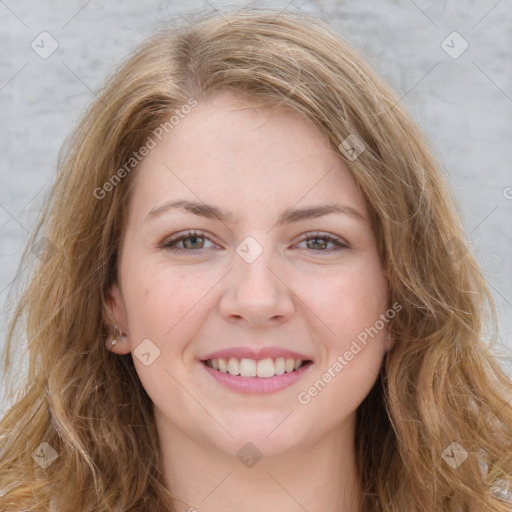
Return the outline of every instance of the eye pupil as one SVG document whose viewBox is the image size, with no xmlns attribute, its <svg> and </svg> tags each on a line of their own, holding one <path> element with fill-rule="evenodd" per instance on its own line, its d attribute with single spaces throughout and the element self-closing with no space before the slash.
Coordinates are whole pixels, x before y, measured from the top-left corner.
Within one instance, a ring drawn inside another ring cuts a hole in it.
<svg viewBox="0 0 512 512">
<path fill-rule="evenodd" d="M 203 240 L 203 238 L 201 237 L 194 236 L 190 236 L 184 239 L 183 238 L 183 243 L 186 248 L 198 248 L 196 247 L 192 247 L 195 245 L 188 242 L 192 240 L 196 241 L 199 240 Z"/>
<path fill-rule="evenodd" d="M 307 243 L 320 241 L 320 246 L 317 245 L 316 248 L 323 249 L 327 246 L 327 242 L 325 239 L 321 238 L 312 238 L 308 240 Z"/>
</svg>

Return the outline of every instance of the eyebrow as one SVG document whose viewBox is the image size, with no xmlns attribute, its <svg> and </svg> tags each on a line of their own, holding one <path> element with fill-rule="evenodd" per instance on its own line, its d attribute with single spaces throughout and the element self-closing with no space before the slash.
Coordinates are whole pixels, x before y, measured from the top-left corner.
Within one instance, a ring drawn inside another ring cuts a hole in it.
<svg viewBox="0 0 512 512">
<path fill-rule="evenodd" d="M 234 223 L 239 222 L 240 218 L 235 217 L 233 213 L 217 206 L 200 202 L 185 200 L 173 200 L 156 207 L 151 210 L 146 217 L 146 221 L 153 219 L 165 213 L 175 209 L 181 209 L 193 214 L 210 219 L 217 220 L 226 223 Z M 280 226 L 335 213 L 343 214 L 364 222 L 366 221 L 365 217 L 358 211 L 350 206 L 342 204 L 326 204 L 300 208 L 289 208 L 281 213 L 276 224 Z"/>
</svg>

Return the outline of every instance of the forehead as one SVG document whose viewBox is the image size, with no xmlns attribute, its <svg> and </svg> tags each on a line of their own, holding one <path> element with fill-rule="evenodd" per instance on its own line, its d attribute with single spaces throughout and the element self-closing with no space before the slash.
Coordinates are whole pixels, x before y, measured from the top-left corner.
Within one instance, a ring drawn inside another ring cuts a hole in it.
<svg viewBox="0 0 512 512">
<path fill-rule="evenodd" d="M 270 205 L 290 206 L 296 204 L 343 201 L 364 211 L 364 203 L 355 183 L 339 156 L 332 151 L 326 136 L 318 131 L 313 125 L 298 114 L 286 109 L 272 109 L 252 104 L 231 93 L 222 92 L 200 103 L 171 130 L 142 161 L 137 170 L 134 194 L 134 206 L 144 203 L 144 208 L 149 211 L 157 204 L 172 199 L 184 199 L 219 204 L 233 211 L 250 208 L 266 208 Z"/>
</svg>

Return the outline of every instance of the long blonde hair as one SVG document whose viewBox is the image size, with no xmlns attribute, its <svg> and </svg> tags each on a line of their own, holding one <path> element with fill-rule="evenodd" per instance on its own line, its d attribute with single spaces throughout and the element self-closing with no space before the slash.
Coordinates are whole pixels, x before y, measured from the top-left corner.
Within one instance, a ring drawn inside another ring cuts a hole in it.
<svg viewBox="0 0 512 512">
<path fill-rule="evenodd" d="M 174 511 L 173 498 L 164 485 L 151 401 L 139 381 L 130 354 L 118 357 L 105 349 L 108 289 L 116 279 L 119 241 L 123 231 L 135 166 L 119 171 L 162 125 L 192 99 L 200 102 L 217 90 L 232 90 L 254 103 L 290 109 L 316 125 L 344 160 L 367 203 L 389 285 L 390 303 L 400 302 L 403 311 L 391 321 L 395 347 L 386 355 L 378 381 L 357 411 L 356 448 L 359 480 L 364 491 L 360 508 L 366 512 L 511 510 L 503 492 L 512 477 L 512 407 L 505 394 L 512 383 L 496 360 L 487 328 L 495 319 L 491 297 L 462 231 L 456 206 L 425 138 L 401 104 L 396 94 L 374 73 L 355 49 L 328 26 L 302 14 L 248 9 L 220 16 L 207 14 L 162 32 L 148 41 L 115 73 L 79 125 L 59 163 L 59 173 L 48 204 L 24 254 L 21 266 L 29 264 L 34 247 L 48 249 L 35 267 L 8 330 L 4 367 L 11 376 L 10 397 L 14 403 L 0 423 L 0 510 L 105 511 Z M 26 336 L 29 355 L 28 377 L 15 393 L 16 370 L 11 363 L 13 346 L 23 343 Z M 44 469 L 32 457 L 44 442 L 59 456 Z M 364 151 L 355 159 L 344 150 L 347 138 L 364 143 Z M 456 454 L 468 457 L 456 467 L 448 462 Z"/>
</svg>

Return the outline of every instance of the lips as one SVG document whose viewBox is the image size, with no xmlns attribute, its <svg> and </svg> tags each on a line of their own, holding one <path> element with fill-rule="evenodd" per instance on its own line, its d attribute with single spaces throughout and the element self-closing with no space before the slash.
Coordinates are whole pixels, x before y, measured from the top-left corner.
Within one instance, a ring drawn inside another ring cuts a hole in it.
<svg viewBox="0 0 512 512">
<path fill-rule="evenodd" d="M 312 363 L 311 359 L 307 356 L 294 351 L 287 350 L 277 347 L 266 347 L 255 350 L 245 347 L 238 347 L 230 349 L 225 349 L 211 353 L 200 361 L 209 368 L 218 372 L 240 378 L 251 378 L 256 377 L 262 379 L 267 379 L 297 371 L 304 366 Z"/>
<path fill-rule="evenodd" d="M 310 373 L 314 365 L 312 361 L 278 358 L 274 360 L 270 358 L 255 360 L 244 358 L 238 360 L 234 358 L 226 359 L 208 359 L 200 362 L 199 366 L 203 368 L 210 379 L 224 387 L 241 394 L 263 394 L 276 393 L 295 384 L 306 375 Z M 283 374 L 283 365 L 285 361 L 285 368 Z M 256 367 L 256 376 L 254 374 Z"/>
</svg>

